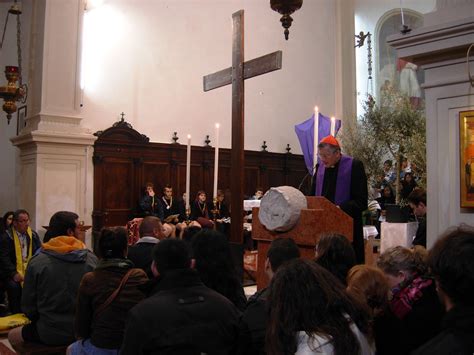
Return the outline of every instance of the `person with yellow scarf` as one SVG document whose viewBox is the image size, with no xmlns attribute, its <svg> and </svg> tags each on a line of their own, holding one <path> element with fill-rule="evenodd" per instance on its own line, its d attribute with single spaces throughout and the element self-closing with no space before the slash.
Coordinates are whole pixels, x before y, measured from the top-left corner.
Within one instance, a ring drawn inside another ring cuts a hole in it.
<svg viewBox="0 0 474 355">
<path fill-rule="evenodd" d="M 22 309 L 26 316 L 31 320 L 30 324 L 9 331 L 9 341 L 13 346 L 26 342 L 32 342 L 50 345 L 66 345 L 75 341 L 74 326 L 74 317 L 76 298 L 80 282 L 84 274 L 95 269 L 97 258 L 78 237 L 79 231 L 78 215 L 73 212 L 61 211 L 55 213 L 50 220 L 48 230 L 48 240 L 30 262 L 25 277 L 22 298 Z"/>
<path fill-rule="evenodd" d="M 28 263 L 32 257 L 41 246 L 41 242 L 37 233 L 30 228 L 30 219 L 29 214 L 25 209 L 21 209 L 14 212 L 12 226 L 1 236 L 0 243 L 0 278 L 5 282 L 8 297 L 9 307 L 12 314 L 21 313 L 21 300 L 23 281 Z"/>
</svg>

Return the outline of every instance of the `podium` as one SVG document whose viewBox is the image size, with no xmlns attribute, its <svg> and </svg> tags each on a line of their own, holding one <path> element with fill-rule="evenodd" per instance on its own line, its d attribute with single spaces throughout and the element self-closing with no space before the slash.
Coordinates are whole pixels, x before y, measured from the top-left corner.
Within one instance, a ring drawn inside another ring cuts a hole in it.
<svg viewBox="0 0 474 355">
<path fill-rule="evenodd" d="M 339 208 L 324 197 L 310 196 L 306 196 L 308 208 L 301 210 L 300 218 L 296 226 L 286 232 L 273 232 L 266 229 L 261 223 L 258 217 L 259 208 L 253 208 L 252 213 L 252 238 L 258 241 L 257 289 L 261 289 L 267 286 L 268 282 L 264 267 L 267 252 L 273 240 L 280 237 L 290 237 L 295 241 L 299 248 L 301 257 L 305 259 L 314 259 L 315 255 L 314 248 L 318 242 L 321 235 L 328 233 L 336 233 L 346 236 L 352 243 L 353 237 L 353 219 Z"/>
</svg>

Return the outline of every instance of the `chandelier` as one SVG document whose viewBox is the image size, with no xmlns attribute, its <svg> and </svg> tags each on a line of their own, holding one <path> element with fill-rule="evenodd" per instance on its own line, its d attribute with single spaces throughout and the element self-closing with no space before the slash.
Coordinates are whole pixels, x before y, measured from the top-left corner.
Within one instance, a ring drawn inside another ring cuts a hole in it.
<svg viewBox="0 0 474 355">
<path fill-rule="evenodd" d="M 282 25 L 285 29 L 284 33 L 286 41 L 288 40 L 289 34 L 289 30 L 288 30 L 291 25 L 293 21 L 292 17 L 290 15 L 297 10 L 301 8 L 303 0 L 270 0 L 271 9 L 283 15 L 280 20 Z"/>
<path fill-rule="evenodd" d="M 16 35 L 17 43 L 17 48 L 18 66 L 12 66 L 10 65 L 5 67 L 5 74 L 7 81 L 7 86 L 0 86 L 0 98 L 4 100 L 3 109 L 7 114 L 7 120 L 9 125 L 13 113 L 17 111 L 16 102 L 20 102 L 25 103 L 27 94 L 27 85 L 22 83 L 21 50 L 21 25 L 20 16 L 22 12 L 16 1 L 14 3 L 8 11 L 6 18 L 2 37 L 0 45 L 0 50 L 2 50 L 8 23 L 9 15 L 16 15 L 17 19 L 17 31 Z"/>
</svg>

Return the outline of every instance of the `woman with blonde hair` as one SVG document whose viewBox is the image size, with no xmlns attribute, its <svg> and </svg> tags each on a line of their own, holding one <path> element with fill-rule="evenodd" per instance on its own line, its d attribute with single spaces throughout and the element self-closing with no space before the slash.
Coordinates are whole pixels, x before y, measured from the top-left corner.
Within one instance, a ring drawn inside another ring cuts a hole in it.
<svg viewBox="0 0 474 355">
<path fill-rule="evenodd" d="M 347 291 L 356 301 L 365 306 L 366 310 L 369 315 L 376 347 L 376 354 L 396 355 L 403 353 L 399 339 L 393 335 L 401 333 L 401 321 L 393 315 L 389 308 L 389 298 L 390 290 L 387 279 L 382 271 L 378 268 L 366 265 L 356 265 L 348 272 L 347 281 Z"/>
<path fill-rule="evenodd" d="M 390 308 L 396 317 L 401 320 L 405 335 L 399 339 L 403 342 L 407 352 L 414 350 L 438 333 L 444 312 L 443 308 L 439 301 L 434 280 L 428 273 L 428 268 L 426 260 L 427 253 L 425 248 L 418 246 L 412 249 L 400 246 L 386 250 L 378 259 L 377 266 L 385 273 L 393 296 L 390 302 Z"/>
</svg>

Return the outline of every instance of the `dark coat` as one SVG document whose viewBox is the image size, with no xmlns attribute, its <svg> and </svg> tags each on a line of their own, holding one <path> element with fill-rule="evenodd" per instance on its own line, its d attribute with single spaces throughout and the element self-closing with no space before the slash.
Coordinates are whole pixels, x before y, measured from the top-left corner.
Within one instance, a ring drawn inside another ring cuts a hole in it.
<svg viewBox="0 0 474 355">
<path fill-rule="evenodd" d="M 145 216 L 153 216 L 158 217 L 162 222 L 164 218 L 164 213 L 163 208 L 161 203 L 159 202 L 160 198 L 156 195 L 152 197 L 147 194 L 141 198 L 139 205 L 141 210 L 141 211 L 144 215 Z"/>
<path fill-rule="evenodd" d="M 14 243 L 13 239 L 13 235 L 10 229 L 0 236 L 0 279 L 6 280 L 11 278 L 17 273 L 16 266 L 16 256 Z M 36 232 L 32 230 L 32 257 L 36 252 L 41 246 L 41 242 Z M 29 247 L 29 237 L 28 239 L 28 249 Z"/>
<path fill-rule="evenodd" d="M 151 297 L 141 302 L 130 310 L 121 351 L 121 355 L 162 354 L 198 355 L 202 353 L 224 355 L 232 352 L 238 335 L 238 324 L 240 313 L 232 303 L 221 295 L 203 285 L 196 271 L 191 269 L 180 269 L 171 271 L 163 275 L 157 286 L 156 291 Z"/>
<path fill-rule="evenodd" d="M 241 321 L 237 355 L 254 355 L 265 354 L 265 337 L 267 325 L 267 299 L 269 291 L 268 288 L 264 288 L 253 295 L 249 299 L 241 320 Z"/>
<path fill-rule="evenodd" d="M 183 201 L 173 198 L 171 204 L 169 200 L 164 201 L 164 196 L 159 199 L 163 213 L 164 219 L 172 215 L 173 215 L 179 214 L 178 221 L 181 222 L 185 220 L 185 210 Z"/>
<path fill-rule="evenodd" d="M 115 349 L 119 349 L 122 342 L 127 312 L 135 305 L 145 297 L 145 294 L 137 287 L 144 284 L 149 280 L 142 269 L 134 269 L 118 295 L 110 305 L 103 309 L 103 311 L 96 315 L 95 312 L 117 288 L 125 274 L 130 270 L 130 267 L 124 267 L 112 266 L 105 268 L 97 269 L 92 272 L 86 273 L 82 279 L 78 292 L 75 322 L 75 331 L 78 338 L 85 339 L 90 338 L 92 344 L 100 348 Z"/>
<path fill-rule="evenodd" d="M 435 336 L 440 330 L 442 320 L 445 314 L 444 308 L 440 302 L 435 287 L 434 281 L 430 286 L 423 290 L 423 294 L 421 298 L 414 303 L 410 312 L 401 320 L 403 332 L 400 334 L 399 338 L 405 353 L 408 353 L 414 350 Z"/>
<path fill-rule="evenodd" d="M 412 353 L 415 355 L 470 355 L 474 354 L 474 307 L 458 307 L 454 306 L 446 315 L 442 323 L 442 330 L 438 335 Z"/>
<path fill-rule="evenodd" d="M 22 309 L 28 318 L 36 323 L 36 329 L 42 342 L 49 345 L 66 345 L 75 341 L 74 328 L 75 304 L 79 285 L 84 274 L 93 270 L 97 263 L 97 258 L 90 250 L 82 249 L 64 254 L 60 254 L 43 250 L 31 259 L 26 272 L 22 296 Z"/>
<path fill-rule="evenodd" d="M 365 255 L 363 232 L 362 212 L 368 208 L 368 194 L 367 179 L 363 163 L 357 159 L 353 159 L 351 174 L 350 199 L 339 206 L 346 213 L 353 218 L 353 245 L 356 255 L 357 262 L 363 264 L 365 259 Z M 339 161 L 334 168 L 325 170 L 322 192 L 322 196 L 334 203 Z M 311 190 L 311 196 L 315 195 L 318 164 L 313 178 Z"/>
<path fill-rule="evenodd" d="M 139 268 L 145 271 L 147 275 L 150 279 L 154 277 L 151 270 L 151 266 L 153 259 L 152 252 L 154 247 L 156 243 L 139 242 L 132 246 L 128 248 L 128 259 L 132 261 L 135 267 Z"/>
</svg>

